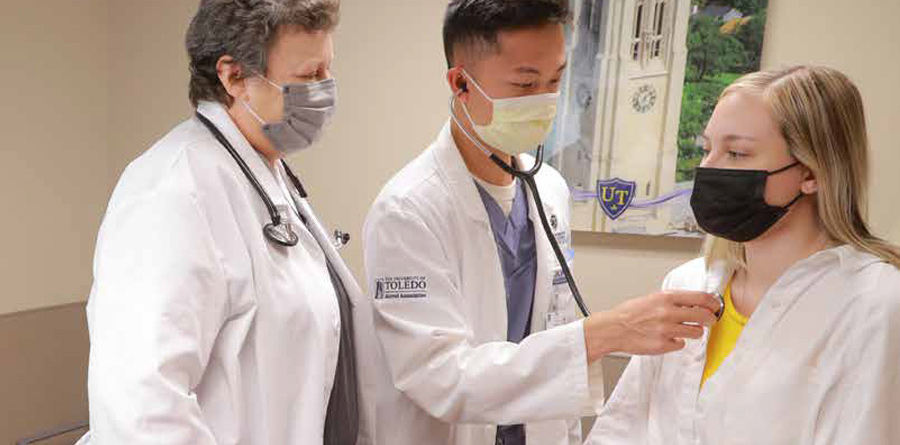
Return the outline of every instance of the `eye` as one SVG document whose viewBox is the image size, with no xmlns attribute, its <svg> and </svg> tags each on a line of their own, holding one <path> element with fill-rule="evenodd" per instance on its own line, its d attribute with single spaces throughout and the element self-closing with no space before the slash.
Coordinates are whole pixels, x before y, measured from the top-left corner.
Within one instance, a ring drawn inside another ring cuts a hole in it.
<svg viewBox="0 0 900 445">
<path fill-rule="evenodd" d="M 735 151 L 729 151 L 727 156 L 731 159 L 741 159 L 747 157 L 747 155 L 748 154 Z"/>
<path fill-rule="evenodd" d="M 530 83 L 513 83 L 512 85 L 518 88 L 525 89 L 531 89 L 535 87 L 537 85 L 533 82 L 528 82 Z"/>
</svg>

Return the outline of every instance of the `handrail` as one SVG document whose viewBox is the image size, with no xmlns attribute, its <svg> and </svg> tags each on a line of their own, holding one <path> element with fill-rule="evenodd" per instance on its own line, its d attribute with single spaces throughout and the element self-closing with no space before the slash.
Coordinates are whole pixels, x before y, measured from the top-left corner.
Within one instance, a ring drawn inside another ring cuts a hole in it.
<svg viewBox="0 0 900 445">
<path fill-rule="evenodd" d="M 83 429 L 89 428 L 89 421 L 85 421 L 79 423 L 55 428 L 35 435 L 29 438 L 21 439 L 16 442 L 16 445 L 29 445 L 55 437 Z"/>
</svg>

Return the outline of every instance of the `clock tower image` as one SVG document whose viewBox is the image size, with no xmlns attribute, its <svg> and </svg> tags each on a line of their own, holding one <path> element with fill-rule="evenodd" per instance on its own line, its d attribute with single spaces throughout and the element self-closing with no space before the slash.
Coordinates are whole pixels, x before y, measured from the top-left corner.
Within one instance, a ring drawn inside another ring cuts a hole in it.
<svg viewBox="0 0 900 445">
<path fill-rule="evenodd" d="M 602 198 L 604 190 L 610 196 L 628 197 L 628 203 L 647 203 L 676 190 L 675 176 L 678 154 L 677 139 L 687 56 L 686 40 L 691 9 L 691 0 L 572 0 L 576 17 L 569 44 L 571 66 L 564 83 L 568 100 L 561 108 L 555 139 L 556 149 L 550 160 L 566 178 L 570 186 Z M 666 233 L 671 210 L 668 206 L 632 206 L 622 213 L 618 202 L 611 203 L 604 211 L 601 199 L 576 200 L 573 209 L 573 230 L 659 234 Z M 616 180 L 621 185 L 616 193 L 598 186 L 598 182 Z"/>
</svg>

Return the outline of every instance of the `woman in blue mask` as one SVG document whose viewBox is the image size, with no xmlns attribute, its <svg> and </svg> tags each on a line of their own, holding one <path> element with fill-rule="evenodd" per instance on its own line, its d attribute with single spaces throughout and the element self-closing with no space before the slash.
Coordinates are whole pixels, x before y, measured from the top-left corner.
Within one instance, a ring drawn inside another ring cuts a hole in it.
<svg viewBox="0 0 900 445">
<path fill-rule="evenodd" d="M 842 74 L 829 68 L 802 66 L 784 70 L 754 73 L 741 78 L 724 91 L 703 136 L 706 153 L 697 174 L 691 203 L 699 224 L 709 233 L 704 257 L 679 267 L 668 275 L 663 287 L 693 289 L 720 293 L 725 301 L 723 317 L 698 341 L 689 341 L 684 350 L 662 357 L 634 357 L 594 427 L 589 444 L 900 444 L 900 357 L 900 250 L 871 234 L 865 219 L 868 172 L 868 147 L 862 101 L 857 88 Z"/>
<path fill-rule="evenodd" d="M 331 77 L 332 35 L 338 21 L 339 0 L 203 0 L 188 30 L 186 42 L 191 78 L 188 93 L 196 115 L 179 125 L 126 168 L 113 194 L 98 239 L 94 268 L 94 282 L 87 309 L 91 343 L 89 371 L 90 433 L 80 442 L 94 445 L 337 444 L 372 444 L 372 404 L 368 403 L 367 363 L 372 361 L 370 310 L 358 286 L 305 199 L 305 193 L 283 158 L 314 145 L 334 111 L 337 85 Z"/>
</svg>

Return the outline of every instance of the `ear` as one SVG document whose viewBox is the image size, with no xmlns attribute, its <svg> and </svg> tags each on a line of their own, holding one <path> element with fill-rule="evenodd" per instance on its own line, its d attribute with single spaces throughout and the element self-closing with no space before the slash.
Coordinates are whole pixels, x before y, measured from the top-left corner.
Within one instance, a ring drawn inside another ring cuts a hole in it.
<svg viewBox="0 0 900 445">
<path fill-rule="evenodd" d="M 468 80 L 464 74 L 462 67 L 456 66 L 447 71 L 447 79 L 452 91 L 454 95 L 459 95 L 459 97 L 463 99 L 467 96 L 468 90 Z"/>
<path fill-rule="evenodd" d="M 238 98 L 244 95 L 246 91 L 246 79 L 243 75 L 241 66 L 234 62 L 234 59 L 228 55 L 224 55 L 217 60 L 216 68 L 219 80 L 228 94 L 234 99 Z"/>
<path fill-rule="evenodd" d="M 802 172 L 801 192 L 808 195 L 812 195 L 817 193 L 819 189 L 817 180 L 814 173 L 807 167 L 804 166 Z"/>
</svg>

